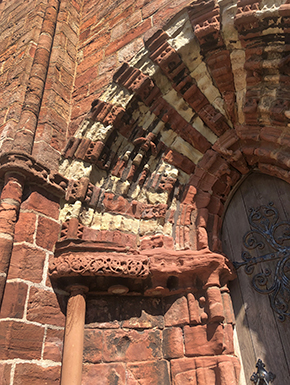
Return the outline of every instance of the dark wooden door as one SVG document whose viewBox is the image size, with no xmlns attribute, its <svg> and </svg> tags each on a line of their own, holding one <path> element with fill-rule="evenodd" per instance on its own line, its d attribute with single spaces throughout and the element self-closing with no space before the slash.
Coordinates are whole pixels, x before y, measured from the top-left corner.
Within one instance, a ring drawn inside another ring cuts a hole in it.
<svg viewBox="0 0 290 385">
<path fill-rule="evenodd" d="M 236 319 L 236 332 L 238 344 L 236 350 L 240 352 L 244 374 L 241 378 L 241 384 L 255 384 L 249 380 L 252 373 L 256 371 L 255 364 L 260 357 L 266 365 L 266 369 L 276 375 L 273 385 L 290 385 L 290 315 L 289 303 L 290 297 L 290 244 L 290 216 L 290 185 L 279 179 L 258 173 L 253 173 L 245 179 L 233 196 L 229 204 L 224 217 L 222 231 L 223 250 L 230 260 L 239 264 L 237 280 L 232 283 L 231 291 Z"/>
</svg>

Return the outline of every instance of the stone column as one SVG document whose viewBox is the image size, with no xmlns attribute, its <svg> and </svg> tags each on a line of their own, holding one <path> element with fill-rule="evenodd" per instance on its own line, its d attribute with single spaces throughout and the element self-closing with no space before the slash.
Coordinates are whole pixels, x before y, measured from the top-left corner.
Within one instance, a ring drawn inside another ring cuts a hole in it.
<svg viewBox="0 0 290 385">
<path fill-rule="evenodd" d="M 84 330 L 86 305 L 85 294 L 88 290 L 86 286 L 75 285 L 69 288 L 70 296 L 68 301 L 67 310 L 65 330 L 64 345 L 61 376 L 61 385 L 81 385 L 82 365 L 83 355 Z"/>
</svg>

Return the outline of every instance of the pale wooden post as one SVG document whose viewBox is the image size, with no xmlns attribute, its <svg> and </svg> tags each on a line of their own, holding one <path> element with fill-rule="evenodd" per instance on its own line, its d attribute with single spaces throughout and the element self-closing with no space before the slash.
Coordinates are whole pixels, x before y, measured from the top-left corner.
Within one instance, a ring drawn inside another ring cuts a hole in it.
<svg viewBox="0 0 290 385">
<path fill-rule="evenodd" d="M 61 385 L 81 385 L 82 366 L 83 356 L 84 329 L 86 305 L 85 295 L 88 290 L 85 286 L 76 285 L 69 288 L 70 293 L 70 297 L 68 301 L 66 318 L 65 331 L 61 378 Z"/>
</svg>

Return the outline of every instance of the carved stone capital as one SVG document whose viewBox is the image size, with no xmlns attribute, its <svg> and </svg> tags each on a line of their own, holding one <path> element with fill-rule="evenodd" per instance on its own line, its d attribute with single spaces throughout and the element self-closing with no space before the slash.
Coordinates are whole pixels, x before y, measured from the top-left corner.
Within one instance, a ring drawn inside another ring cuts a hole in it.
<svg viewBox="0 0 290 385">
<path fill-rule="evenodd" d="M 8 152 L 10 153 L 3 154 L 0 158 L 0 179 L 8 172 L 12 172 L 17 173 L 22 175 L 29 181 L 36 183 L 43 188 L 47 189 L 55 195 L 60 197 L 64 196 L 66 188 L 67 188 L 68 180 L 64 177 L 58 173 L 52 171 L 38 162 L 31 156 L 23 152 Z"/>
</svg>

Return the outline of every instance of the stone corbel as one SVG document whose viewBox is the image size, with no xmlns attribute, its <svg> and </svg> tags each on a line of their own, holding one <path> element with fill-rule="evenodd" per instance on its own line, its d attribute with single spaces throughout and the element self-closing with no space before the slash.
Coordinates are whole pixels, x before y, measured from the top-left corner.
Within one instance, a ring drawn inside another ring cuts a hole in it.
<svg viewBox="0 0 290 385">
<path fill-rule="evenodd" d="M 58 242 L 54 258 L 50 262 L 49 274 L 53 283 L 62 289 L 70 282 L 87 284 L 93 292 L 103 294 L 109 293 L 110 285 L 123 284 L 128 286 L 127 295 L 131 295 L 160 296 L 165 296 L 192 292 L 198 287 L 206 292 L 209 303 L 222 303 L 221 299 L 220 288 L 226 285 L 228 281 L 235 278 L 234 270 L 231 264 L 223 255 L 214 253 L 207 249 L 197 251 L 189 250 L 177 251 L 163 248 L 149 249 L 140 251 L 117 245 L 112 242 L 90 241 L 66 239 L 68 240 Z M 213 320 L 220 319 L 219 312 L 210 305 L 210 316 Z"/>
</svg>

